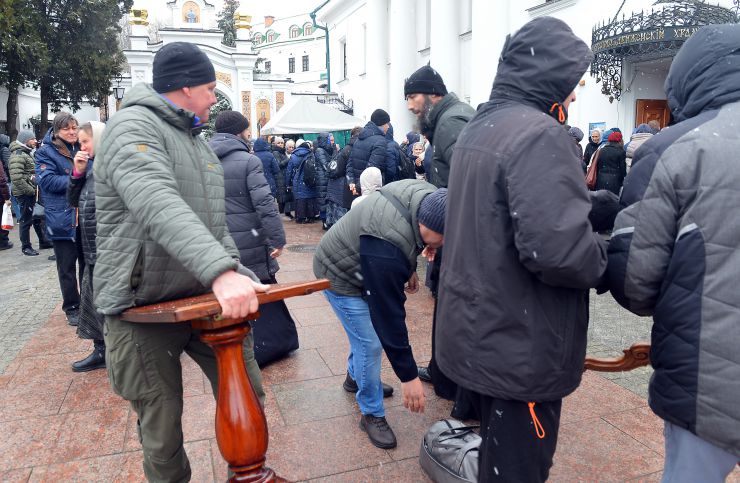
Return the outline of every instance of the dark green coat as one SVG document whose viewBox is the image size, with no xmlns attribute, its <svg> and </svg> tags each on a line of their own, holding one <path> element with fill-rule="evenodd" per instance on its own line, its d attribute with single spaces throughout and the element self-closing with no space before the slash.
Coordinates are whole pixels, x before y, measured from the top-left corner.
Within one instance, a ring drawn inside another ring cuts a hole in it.
<svg viewBox="0 0 740 483">
<path fill-rule="evenodd" d="M 10 181 L 13 185 L 12 192 L 13 196 L 35 196 L 36 192 L 36 183 L 31 180 L 31 176 L 35 175 L 35 166 L 33 157 L 31 155 L 31 149 L 15 140 L 10 146 L 11 156 L 9 160 L 9 167 Z"/>
<path fill-rule="evenodd" d="M 313 260 L 314 275 L 318 278 L 328 278 L 331 283 L 331 290 L 341 295 L 352 296 L 363 296 L 363 286 L 360 261 L 360 235 L 370 235 L 390 242 L 399 248 L 408 257 L 411 268 L 415 269 L 417 257 L 425 245 L 420 235 L 417 217 L 418 209 L 424 197 L 435 191 L 435 187 L 425 181 L 413 180 L 403 180 L 386 185 L 380 190 L 394 195 L 411 213 L 411 225 L 406 219 L 380 192 L 375 192 L 362 202 L 353 208 L 334 225 L 322 238 Z"/>
<path fill-rule="evenodd" d="M 154 91 L 150 85 L 142 83 L 134 86 L 124 99 L 121 110 L 111 118 L 103 135 L 94 165 L 96 189 L 97 241 L 97 262 L 95 266 L 95 304 L 103 314 L 117 314 L 130 307 L 200 294 L 209 290 L 214 279 L 221 274 L 238 267 L 239 254 L 226 226 L 223 169 L 217 157 L 199 135 L 200 129 L 193 127 L 194 113 L 175 106 Z"/>
<path fill-rule="evenodd" d="M 467 123 L 475 114 L 475 110 L 469 105 L 459 100 L 454 93 L 449 93 L 436 105 L 432 109 L 430 113 L 430 129 L 433 134 L 431 138 L 433 149 L 432 168 L 429 174 L 429 181 L 437 187 L 447 187 L 449 176 L 453 151 L 459 135 Z"/>
</svg>

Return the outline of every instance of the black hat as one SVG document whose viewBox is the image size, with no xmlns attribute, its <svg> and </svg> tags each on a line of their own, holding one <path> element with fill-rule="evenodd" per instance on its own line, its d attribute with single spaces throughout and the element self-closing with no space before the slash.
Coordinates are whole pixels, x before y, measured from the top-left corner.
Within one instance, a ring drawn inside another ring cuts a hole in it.
<svg viewBox="0 0 740 483">
<path fill-rule="evenodd" d="M 443 96 L 447 94 L 448 92 L 440 74 L 429 65 L 425 65 L 413 73 L 406 81 L 404 87 L 404 95 L 405 97 L 411 94 L 433 94 Z"/>
<path fill-rule="evenodd" d="M 215 71 L 213 66 L 207 55 L 194 44 L 185 42 L 175 42 L 166 45 L 160 49 L 154 57 L 153 66 L 153 87 L 156 92 L 161 93 L 170 92 L 182 88 L 207 84 L 216 80 Z"/>
<path fill-rule="evenodd" d="M 385 110 L 381 109 L 376 109 L 372 114 L 370 119 L 375 125 L 380 126 L 384 125 L 390 122 L 390 116 Z"/>
<path fill-rule="evenodd" d="M 249 121 L 240 113 L 241 112 L 230 110 L 220 112 L 215 121 L 215 128 L 217 133 L 227 133 L 235 135 L 239 135 L 245 130 L 249 128 Z"/>
<path fill-rule="evenodd" d="M 418 222 L 435 232 L 442 234 L 444 233 L 446 200 L 447 198 L 447 188 L 440 188 L 432 193 L 424 197 L 419 207 L 417 216 Z"/>
</svg>

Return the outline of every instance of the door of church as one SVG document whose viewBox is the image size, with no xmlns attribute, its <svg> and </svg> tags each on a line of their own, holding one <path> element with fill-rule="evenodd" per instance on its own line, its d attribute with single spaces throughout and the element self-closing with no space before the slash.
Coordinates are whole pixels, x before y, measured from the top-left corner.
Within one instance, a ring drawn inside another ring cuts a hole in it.
<svg viewBox="0 0 740 483">
<path fill-rule="evenodd" d="M 669 109 L 666 100 L 660 99 L 638 99 L 636 102 L 636 112 L 635 127 L 641 124 L 645 123 L 645 124 L 652 120 L 657 120 L 662 128 L 668 125 L 669 119 Z"/>
</svg>

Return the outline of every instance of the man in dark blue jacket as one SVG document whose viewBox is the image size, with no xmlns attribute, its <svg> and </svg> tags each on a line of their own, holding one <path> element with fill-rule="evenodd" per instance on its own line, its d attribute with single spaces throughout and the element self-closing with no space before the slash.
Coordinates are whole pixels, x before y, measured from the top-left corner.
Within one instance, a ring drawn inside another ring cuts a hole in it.
<svg viewBox="0 0 740 483">
<path fill-rule="evenodd" d="M 82 249 L 81 238 L 76 219 L 76 210 L 67 202 L 66 193 L 73 167 L 73 157 L 79 149 L 78 136 L 78 122 L 71 113 L 61 112 L 55 116 L 52 124 L 35 156 L 35 166 L 38 183 L 44 202 L 46 227 L 48 238 L 52 241 L 63 300 L 63 308 L 70 325 L 77 326 L 80 298 L 78 287 L 78 278 L 80 285 L 85 264 Z M 76 275 L 76 265 L 80 267 Z"/>
<path fill-rule="evenodd" d="M 390 126 L 390 118 L 387 112 L 381 109 L 376 109 L 371 116 L 371 120 L 365 126 L 354 145 L 350 154 L 350 158 L 347 168 L 347 178 L 350 189 L 354 195 L 359 195 L 359 177 L 367 167 L 377 167 L 383 174 L 383 184 L 386 184 L 386 178 L 389 174 L 388 167 L 388 151 L 387 140 L 385 136 Z"/>
<path fill-rule="evenodd" d="M 262 138 L 258 138 L 254 143 L 254 154 L 261 160 L 263 167 L 264 175 L 269 185 L 272 195 L 276 200 L 284 191 L 284 179 L 281 179 L 281 172 L 277 160 L 271 151 L 269 143 Z M 241 116 L 241 114 L 235 111 L 224 111 L 227 112 L 234 112 Z"/>
</svg>

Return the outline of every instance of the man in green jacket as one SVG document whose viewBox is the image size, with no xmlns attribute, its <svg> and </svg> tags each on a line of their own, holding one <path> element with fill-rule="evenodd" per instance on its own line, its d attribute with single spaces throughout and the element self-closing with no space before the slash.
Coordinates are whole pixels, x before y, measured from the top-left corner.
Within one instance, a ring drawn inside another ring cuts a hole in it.
<svg viewBox="0 0 740 483">
<path fill-rule="evenodd" d="M 94 274 L 95 305 L 106 316 L 104 331 L 109 378 L 115 392 L 130 402 L 138 417 L 140 440 L 143 448 L 145 476 L 151 481 L 189 481 L 191 470 L 183 445 L 181 418 L 184 403 L 180 355 L 184 350 L 201 366 L 212 384 L 214 395 L 218 392 L 214 351 L 200 341 L 189 324 L 138 324 L 121 321 L 120 314 L 127 308 L 200 294 L 212 290 L 221 305 L 224 318 L 240 318 L 258 310 L 256 291 L 266 290 L 251 272 L 239 264 L 239 254 L 226 226 L 223 169 L 217 157 L 198 134 L 207 121 L 210 108 L 215 102 L 216 72 L 206 55 L 193 44 L 177 42 L 163 46 L 153 60 L 153 85 L 139 83 L 132 88 L 106 128 L 94 166 L 96 184 L 97 258 Z"/>
<path fill-rule="evenodd" d="M 22 247 L 22 253 L 27 256 L 36 256 L 40 253 L 33 249 L 30 239 L 30 229 L 32 225 L 39 240 L 40 249 L 52 248 L 52 244 L 46 237 L 41 219 L 34 219 L 33 213 L 36 202 L 37 187 L 35 180 L 35 163 L 31 153 L 37 144 L 34 134 L 31 130 L 21 130 L 18 134 L 17 139 L 10 144 L 9 172 L 12 185 L 12 194 L 18 201 L 21 216 L 19 220 L 20 228 L 19 235 Z"/>
</svg>

